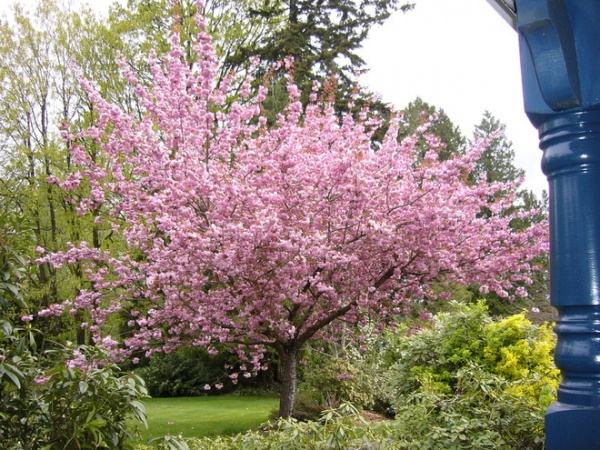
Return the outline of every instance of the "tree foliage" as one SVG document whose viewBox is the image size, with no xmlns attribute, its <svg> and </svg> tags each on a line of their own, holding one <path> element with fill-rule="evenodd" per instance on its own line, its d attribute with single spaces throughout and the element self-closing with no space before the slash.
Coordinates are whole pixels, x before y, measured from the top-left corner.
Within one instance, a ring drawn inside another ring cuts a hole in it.
<svg viewBox="0 0 600 450">
<path fill-rule="evenodd" d="M 98 221 L 103 212 L 100 208 L 85 217 L 78 214 L 76 205 L 79 197 L 90 190 L 85 183 L 67 195 L 51 181 L 64 177 L 73 169 L 70 148 L 75 143 L 61 140 L 61 126 L 68 122 L 74 130 L 89 126 L 95 118 L 94 106 L 79 85 L 76 74 L 78 70 L 98 80 L 98 90 L 125 110 L 134 113 L 138 110 L 126 81 L 112 75 L 119 71 L 114 52 L 132 53 L 124 50 L 124 42 L 95 16 L 90 9 L 72 10 L 59 0 L 40 0 L 29 9 L 16 4 L 10 11 L 9 19 L 0 24 L 0 112 L 5 120 L 0 123 L 0 140 L 3 144 L 0 150 L 0 206 L 3 216 L 23 218 L 21 230 L 29 229 L 34 235 L 22 255 L 27 259 L 34 260 L 36 247 L 52 250 L 63 248 L 69 242 L 87 241 L 97 249 L 119 244 L 119 237 Z M 81 264 L 58 269 L 46 264 L 28 266 L 27 287 L 23 295 L 32 308 L 46 307 L 60 299 L 72 297 L 78 290 L 86 287 Z M 56 338 L 76 341 L 81 344 L 88 342 L 89 334 L 77 326 L 82 317 L 77 315 L 70 318 L 40 323 L 46 333 Z M 84 149 L 91 159 L 97 157 L 97 145 L 90 145 Z"/>
<path fill-rule="evenodd" d="M 417 129 L 421 127 L 427 126 L 428 132 L 436 136 L 440 139 L 443 148 L 440 149 L 439 156 L 440 159 L 446 159 L 464 153 L 466 146 L 466 140 L 457 125 L 456 127 L 443 109 L 439 109 L 417 97 L 414 101 L 410 102 L 403 110 L 404 122 L 399 131 L 399 139 L 403 139 L 416 133 Z M 421 136 L 419 142 L 422 147 L 420 158 L 424 158 L 429 146 L 425 140 L 425 136 Z M 483 151 L 482 155 L 489 153 L 489 144 Z M 486 138 L 488 137 L 480 134 L 479 138 Z M 490 182 L 499 180 L 487 180 Z"/>
<path fill-rule="evenodd" d="M 486 111 L 481 122 L 475 129 L 475 136 L 479 138 L 491 138 L 490 143 L 475 166 L 474 170 L 471 174 L 472 183 L 484 177 L 488 182 L 495 181 L 512 182 L 524 176 L 524 171 L 515 167 L 514 163 L 515 153 L 512 147 L 512 143 L 507 138 L 505 132 L 505 125 L 503 124 L 488 111 Z"/>
<path fill-rule="evenodd" d="M 365 63 L 357 52 L 373 27 L 381 24 L 395 11 L 409 11 L 413 5 L 401 0 L 321 0 L 317 1 L 297 0 L 209 0 L 199 3 L 193 0 L 129 0 L 126 6 L 114 5 L 111 10 L 112 29 L 137 51 L 127 56 L 136 70 L 143 70 L 144 64 L 138 57 L 154 48 L 160 56 L 168 49 L 173 17 L 177 18 L 177 30 L 184 49 L 185 58 L 191 65 L 197 56 L 193 50 L 193 41 L 198 30 L 193 18 L 197 12 L 207 18 L 207 30 L 212 37 L 219 63 L 217 84 L 234 72 L 240 82 L 249 71 L 258 69 L 261 75 L 269 75 L 269 94 L 265 104 L 273 116 L 282 111 L 287 102 L 285 83 L 286 69 L 281 69 L 281 63 L 288 58 L 293 61 L 295 81 L 303 93 L 302 100 L 307 103 L 313 82 L 335 79 L 332 85 L 336 93 L 336 110 L 340 113 L 349 111 L 349 101 L 357 97 L 357 104 L 376 104 L 379 111 L 389 115 L 390 108 L 382 102 L 371 100 L 372 95 L 359 89 L 357 75 L 366 70 Z M 229 84 L 232 95 L 238 92 L 240 83 Z"/>
<path fill-rule="evenodd" d="M 474 137 L 488 139 L 489 145 L 478 160 L 473 171 L 470 176 L 470 183 L 477 183 L 481 178 L 489 182 L 506 182 L 510 183 L 523 179 L 525 175 L 524 171 L 515 166 L 515 153 L 512 142 L 505 135 L 505 125 L 486 110 L 481 122 L 475 129 Z M 514 303 L 507 303 L 493 294 L 487 296 L 488 305 L 493 315 L 502 315 L 513 314 L 525 307 L 541 309 L 544 313 L 540 316 L 552 321 L 556 317 L 549 304 L 549 260 L 547 254 L 539 257 L 534 263 L 540 268 L 534 276 L 532 284 L 527 287 L 528 298 Z M 547 220 L 548 214 L 548 203 L 545 190 L 542 199 L 538 198 L 534 192 L 526 189 L 520 189 L 517 193 L 517 199 L 507 212 L 526 211 L 530 213 L 525 217 L 515 217 L 511 223 L 511 228 L 518 229 L 529 226 L 533 222 L 541 222 Z M 491 214 L 490 210 L 484 214 Z M 504 195 L 500 191 L 498 195 Z"/>
<path fill-rule="evenodd" d="M 200 4 L 194 0 L 129 0 L 126 6 L 116 4 L 112 5 L 109 21 L 111 30 L 127 43 L 129 53 L 126 55 L 130 64 L 138 71 L 138 77 L 146 69 L 145 56 L 153 48 L 158 55 L 166 54 L 170 46 L 170 37 L 175 19 L 180 41 L 185 50 L 184 57 L 189 64 L 193 64 L 197 56 L 192 46 L 199 29 L 193 17 L 198 13 L 207 18 L 207 30 L 211 37 L 219 63 L 218 67 L 217 84 L 232 73 L 238 74 L 237 79 L 241 81 L 251 66 L 251 57 L 241 59 L 236 56 L 241 48 L 256 48 L 260 42 L 268 41 L 276 29 L 280 27 L 283 20 L 282 16 L 272 16 L 252 13 L 264 6 L 264 0 L 207 0 Z M 232 90 L 237 91 L 239 84 L 235 83 Z"/>
</svg>

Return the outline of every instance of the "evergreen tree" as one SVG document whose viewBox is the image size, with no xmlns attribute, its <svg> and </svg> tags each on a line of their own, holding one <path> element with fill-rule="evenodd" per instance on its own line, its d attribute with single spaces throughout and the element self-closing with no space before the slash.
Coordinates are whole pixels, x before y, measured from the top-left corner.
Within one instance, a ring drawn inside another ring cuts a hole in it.
<svg viewBox="0 0 600 450">
<path fill-rule="evenodd" d="M 439 157 L 442 161 L 449 158 L 453 155 L 459 155 L 465 152 L 466 140 L 462 134 L 458 126 L 455 126 L 444 110 L 431 105 L 418 97 L 409 103 L 403 111 L 403 126 L 400 128 L 398 137 L 401 139 L 413 135 L 418 128 L 429 122 L 428 133 L 438 137 L 444 147 L 440 150 Z M 424 136 L 420 136 L 419 146 L 421 149 L 420 159 L 425 156 L 425 152 L 428 146 Z"/>
<path fill-rule="evenodd" d="M 258 56 L 264 61 L 270 63 L 280 61 L 289 56 L 293 57 L 295 62 L 295 80 L 298 85 L 310 89 L 313 80 L 335 75 L 339 78 L 346 94 L 350 92 L 355 80 L 355 75 L 365 69 L 365 61 L 355 52 L 367 37 L 372 26 L 381 24 L 395 11 L 400 10 L 407 11 L 413 6 L 400 0 L 270 0 L 263 0 L 262 6 L 250 11 L 254 16 L 275 17 L 284 17 L 283 26 L 279 27 L 264 41 L 253 47 L 242 47 L 231 60 L 242 61 L 251 56 Z"/>
<path fill-rule="evenodd" d="M 474 133 L 477 138 L 482 138 L 489 139 L 489 144 L 476 164 L 475 169 L 470 175 L 470 181 L 474 183 L 478 181 L 485 173 L 485 180 L 488 182 L 500 181 L 498 182 L 512 182 L 524 176 L 524 170 L 517 168 L 514 164 L 515 153 L 512 147 L 512 143 L 507 137 L 505 133 L 505 125 L 503 124 L 488 111 L 485 111 L 482 119 L 480 123 L 476 128 Z"/>
</svg>

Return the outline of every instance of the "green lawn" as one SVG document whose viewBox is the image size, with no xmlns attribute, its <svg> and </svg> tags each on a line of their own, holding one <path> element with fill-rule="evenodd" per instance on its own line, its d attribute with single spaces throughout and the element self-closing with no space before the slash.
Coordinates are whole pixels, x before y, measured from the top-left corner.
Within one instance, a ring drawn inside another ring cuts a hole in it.
<svg viewBox="0 0 600 450">
<path fill-rule="evenodd" d="M 266 421 L 270 412 L 278 407 L 278 398 L 222 395 L 224 396 L 167 398 L 157 398 L 149 399 L 144 402 L 147 410 L 148 430 L 142 430 L 142 438 L 140 442 L 144 443 L 153 438 L 168 435 L 177 435 L 181 433 L 185 438 L 208 436 L 222 434 L 233 434 L 257 427 Z"/>
</svg>

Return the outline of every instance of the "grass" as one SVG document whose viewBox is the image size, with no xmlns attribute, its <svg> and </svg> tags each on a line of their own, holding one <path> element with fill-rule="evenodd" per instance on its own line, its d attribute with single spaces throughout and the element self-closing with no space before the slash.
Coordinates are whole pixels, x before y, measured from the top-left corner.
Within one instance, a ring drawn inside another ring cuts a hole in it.
<svg viewBox="0 0 600 450">
<path fill-rule="evenodd" d="M 145 401 L 148 421 L 148 430 L 142 430 L 141 443 L 145 443 L 150 439 L 167 435 L 177 435 L 182 434 L 185 438 L 235 434 L 254 428 L 267 421 L 268 416 L 278 405 L 279 400 L 276 398 L 222 395 L 222 396 L 190 397 L 168 398 L 153 398 Z"/>
</svg>

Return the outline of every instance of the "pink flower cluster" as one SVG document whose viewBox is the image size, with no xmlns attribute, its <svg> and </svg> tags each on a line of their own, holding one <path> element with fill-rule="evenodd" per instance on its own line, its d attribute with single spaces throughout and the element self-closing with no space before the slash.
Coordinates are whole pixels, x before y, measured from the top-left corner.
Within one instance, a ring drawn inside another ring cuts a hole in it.
<svg viewBox="0 0 600 450">
<path fill-rule="evenodd" d="M 340 373 L 336 375 L 336 377 L 337 379 L 342 380 L 353 379 L 354 377 L 353 375 L 345 373 Z"/>
</svg>

